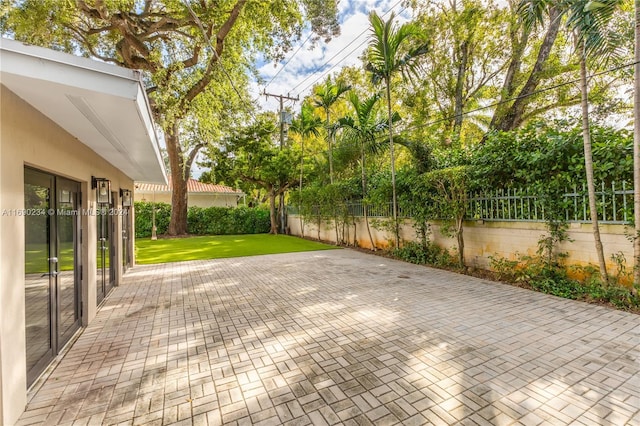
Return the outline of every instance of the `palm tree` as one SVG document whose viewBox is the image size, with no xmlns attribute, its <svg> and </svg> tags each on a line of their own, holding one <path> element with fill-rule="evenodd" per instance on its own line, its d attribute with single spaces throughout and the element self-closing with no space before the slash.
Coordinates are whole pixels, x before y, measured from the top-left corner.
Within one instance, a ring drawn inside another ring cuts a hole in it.
<svg viewBox="0 0 640 426">
<path fill-rule="evenodd" d="M 601 280 L 606 286 L 608 279 L 605 257 L 599 229 L 593 167 L 592 147 L 589 120 L 587 65 L 587 58 L 603 60 L 615 53 L 614 36 L 607 31 L 607 25 L 621 0 L 603 0 L 598 2 L 589 0 L 561 0 L 553 3 L 562 11 L 559 20 L 563 14 L 568 16 L 566 23 L 567 28 L 575 34 L 577 49 L 579 55 L 583 142 L 589 207 L 596 251 L 598 259 Z M 542 21 L 542 16 L 549 6 L 547 0 L 523 0 L 519 6 L 519 10 L 526 25 L 533 25 Z"/>
<path fill-rule="evenodd" d="M 387 103 L 387 121 L 389 136 L 392 188 L 393 217 L 395 229 L 395 245 L 399 248 L 399 229 L 397 205 L 395 163 L 393 136 L 393 120 L 391 90 L 391 78 L 400 71 L 404 77 L 415 70 L 415 59 L 428 52 L 428 44 L 422 43 L 413 48 L 409 48 L 407 44 L 411 38 L 416 37 L 420 34 L 419 28 L 413 23 L 406 23 L 400 26 L 395 25 L 395 16 L 393 12 L 386 23 L 375 11 L 370 14 L 371 32 L 365 68 L 372 74 L 372 83 L 377 84 L 384 83 Z"/>
<path fill-rule="evenodd" d="M 306 138 L 319 135 L 319 128 L 321 124 L 321 119 L 314 114 L 313 107 L 310 105 L 305 103 L 302 107 L 299 116 L 292 123 L 290 130 L 300 135 L 301 139 L 300 171 L 299 186 L 299 193 L 302 195 L 304 163 L 304 143 Z M 302 215 L 300 215 L 301 233 L 304 238 L 304 229 Z"/>
<path fill-rule="evenodd" d="M 330 116 L 330 109 L 333 104 L 338 101 L 343 94 L 351 89 L 351 86 L 346 85 L 343 81 L 339 80 L 334 83 L 329 76 L 323 85 L 317 88 L 315 92 L 315 99 L 314 106 L 323 108 L 326 118 L 326 130 L 328 147 L 329 167 L 330 183 L 333 184 L 333 145 L 335 141 L 335 133 L 331 131 Z"/>
<path fill-rule="evenodd" d="M 367 151 L 375 151 L 380 144 L 378 141 L 381 133 L 385 132 L 388 125 L 387 118 L 380 118 L 375 107 L 382 95 L 376 94 L 362 101 L 356 93 L 351 92 L 348 98 L 353 109 L 354 115 L 348 115 L 337 120 L 338 127 L 345 130 L 345 139 L 355 141 L 359 146 L 360 155 L 361 177 L 363 205 L 363 215 L 372 249 L 376 251 L 376 247 L 372 237 L 368 219 L 368 208 L 366 199 L 367 195 L 366 158 Z M 394 116 L 394 122 L 400 118 L 397 112 Z"/>
</svg>

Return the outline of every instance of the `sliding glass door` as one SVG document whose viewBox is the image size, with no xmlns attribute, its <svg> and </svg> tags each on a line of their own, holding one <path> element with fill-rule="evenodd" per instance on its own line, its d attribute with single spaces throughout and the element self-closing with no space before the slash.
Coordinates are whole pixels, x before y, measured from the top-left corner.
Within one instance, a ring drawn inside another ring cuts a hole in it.
<svg viewBox="0 0 640 426">
<path fill-rule="evenodd" d="M 79 217 L 78 208 L 80 193 L 79 183 L 25 167 L 25 182 L 24 186 L 25 202 L 25 307 L 27 374 L 28 385 L 31 385 L 81 325 L 80 298 Z"/>
<path fill-rule="evenodd" d="M 117 216 L 112 213 L 112 205 L 108 204 L 103 204 L 98 206 L 96 218 L 97 222 L 97 275 L 96 279 L 97 303 L 100 303 L 109 293 L 115 285 L 116 279 L 115 243 L 117 237 L 115 233 L 117 221 Z M 112 200 L 115 200 L 115 193 L 112 193 Z"/>
</svg>

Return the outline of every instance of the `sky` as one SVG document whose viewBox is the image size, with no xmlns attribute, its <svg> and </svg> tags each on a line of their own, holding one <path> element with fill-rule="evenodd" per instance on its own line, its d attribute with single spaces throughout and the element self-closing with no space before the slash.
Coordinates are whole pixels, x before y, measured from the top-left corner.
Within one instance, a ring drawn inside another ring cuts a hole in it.
<svg viewBox="0 0 640 426">
<path fill-rule="evenodd" d="M 266 87 L 267 92 L 280 95 L 298 96 L 301 100 L 309 94 L 313 85 L 324 80 L 327 76 L 338 72 L 342 67 L 361 64 L 360 57 L 367 44 L 370 32 L 369 27 L 368 15 L 373 9 L 381 15 L 391 9 L 399 16 L 398 22 L 405 22 L 409 16 L 410 10 L 403 9 L 400 0 L 340 0 L 338 5 L 341 28 L 341 35 L 326 43 L 322 40 L 318 41 L 315 47 L 310 51 L 311 41 L 303 45 L 309 34 L 308 30 L 302 35 L 301 39 L 286 56 L 283 62 L 274 65 L 273 62 L 257 64 L 259 73 L 264 81 L 262 85 L 254 81 L 250 91 L 254 99 L 258 98 L 258 102 L 264 110 L 278 111 L 279 101 L 273 98 L 266 99 L 262 94 Z M 300 102 L 296 102 L 292 109 L 296 112 L 300 110 Z M 293 106 L 290 101 L 284 106 Z M 283 69 L 283 63 L 287 63 Z"/>
<path fill-rule="evenodd" d="M 324 80 L 327 76 L 338 72 L 343 67 L 361 64 L 360 57 L 367 44 L 370 32 L 368 17 L 370 11 L 375 10 L 381 15 L 391 10 L 398 15 L 397 22 L 402 23 L 410 19 L 411 9 L 403 9 L 401 0 L 339 0 L 338 10 L 341 27 L 341 34 L 325 44 L 321 39 L 311 51 L 311 40 L 304 44 L 310 33 L 306 30 L 285 57 L 283 61 L 276 64 L 262 61 L 256 65 L 260 76 L 265 81 L 261 84 L 254 80 L 250 88 L 252 98 L 257 100 L 261 108 L 266 111 L 279 111 L 279 101 L 271 97 L 267 98 L 262 94 L 265 90 L 269 93 L 294 97 L 298 96 L 300 101 L 309 94 L 313 85 Z M 295 114 L 299 111 L 301 102 L 285 102 L 284 107 L 291 107 Z M 197 179 L 204 170 L 195 163 L 192 169 L 192 176 Z M 383 17 L 388 18 L 390 13 Z"/>
</svg>

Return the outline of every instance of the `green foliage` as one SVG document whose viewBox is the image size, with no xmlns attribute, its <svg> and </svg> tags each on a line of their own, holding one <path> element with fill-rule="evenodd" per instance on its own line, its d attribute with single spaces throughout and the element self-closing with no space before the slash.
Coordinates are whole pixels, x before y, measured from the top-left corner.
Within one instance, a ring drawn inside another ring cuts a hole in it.
<svg viewBox="0 0 640 426">
<path fill-rule="evenodd" d="M 626 259 L 623 252 L 619 251 L 619 252 L 611 254 L 610 258 L 612 262 L 616 265 L 616 272 L 613 278 L 612 282 L 615 281 L 618 285 L 623 285 L 628 282 L 632 281 L 633 272 L 628 270 L 627 265 Z"/>
<path fill-rule="evenodd" d="M 432 188 L 430 200 L 434 205 L 433 208 L 437 218 L 447 221 L 454 221 L 461 220 L 465 215 L 467 208 L 467 196 L 469 192 L 468 173 L 468 167 L 462 166 L 436 170 L 421 175 L 422 185 L 423 188 Z"/>
<path fill-rule="evenodd" d="M 495 132 L 490 134 L 484 143 L 473 148 L 469 158 L 472 168 L 474 185 L 479 188 L 528 187 L 539 183 L 546 185 L 550 183 L 554 186 L 569 189 L 576 185 L 581 186 L 585 176 L 581 128 L 563 120 L 548 124 L 539 122 L 532 123 L 521 129 L 511 132 Z M 612 181 L 632 181 L 633 139 L 629 130 L 618 130 L 610 127 L 592 126 L 594 174 L 595 181 L 604 182 L 608 187 Z"/>
<path fill-rule="evenodd" d="M 215 207 L 203 208 L 193 206 L 188 209 L 188 230 L 189 234 L 200 235 L 234 235 L 247 234 L 268 233 L 270 228 L 269 210 L 258 208 L 239 207 L 237 208 Z"/>
<path fill-rule="evenodd" d="M 0 32 L 21 41 L 89 57 L 142 72 L 154 118 L 163 130 L 174 181 L 180 180 L 179 171 L 188 179 L 191 165 L 200 149 L 221 139 L 253 114 L 254 106 L 248 101 L 251 72 L 258 54 L 269 59 L 281 60 L 310 20 L 312 32 L 326 40 L 339 33 L 337 1 L 304 0 L 254 1 L 190 1 L 170 0 L 138 1 L 128 0 L 94 1 L 23 0 L 3 3 Z M 174 202 L 174 212 L 170 229 L 172 233 L 183 233 L 186 228 L 186 205 Z"/>
<path fill-rule="evenodd" d="M 156 209 L 155 215 L 156 231 L 157 235 L 161 235 L 167 232 L 170 220 L 171 210 L 171 205 L 166 203 L 138 202 L 134 202 L 135 216 L 135 234 L 137 238 L 148 237 L 152 235 L 153 213 L 153 209 Z"/>
<path fill-rule="evenodd" d="M 414 1 L 417 12 L 416 21 L 422 29 L 428 29 L 433 41 L 428 52 L 420 61 L 420 76 L 421 84 L 408 86 L 403 97 L 418 113 L 414 114 L 415 124 L 429 127 L 416 130 L 416 135 L 431 139 L 434 144 L 449 149 L 475 143 L 481 139 L 491 118 L 485 115 L 488 111 L 462 116 L 462 112 L 479 108 L 488 97 L 495 95 L 491 81 L 497 68 L 508 62 L 511 51 L 508 47 L 514 32 L 509 30 L 509 22 L 512 18 L 510 11 L 493 0 L 466 0 L 462 2 Z"/>
<path fill-rule="evenodd" d="M 209 148 L 210 165 L 215 171 L 215 179 L 240 187 L 246 193 L 250 193 L 254 190 L 264 190 L 268 198 L 273 220 L 271 224 L 271 233 L 277 233 L 278 229 L 275 211 L 275 199 L 300 181 L 298 173 L 300 160 L 300 153 L 290 149 L 281 148 L 276 140 L 276 134 L 275 117 L 271 114 L 266 113 L 258 116 L 257 121 L 237 130 L 235 134 L 228 138 L 218 147 Z"/>
<path fill-rule="evenodd" d="M 433 187 L 428 185 L 422 174 L 418 174 L 416 170 L 400 171 L 398 178 L 398 203 L 401 211 L 411 212 L 411 215 L 414 220 L 414 226 L 418 239 L 424 247 L 428 244 L 430 231 L 429 226 L 429 222 L 437 218 L 437 214 L 431 201 L 435 192 Z"/>
<path fill-rule="evenodd" d="M 518 272 L 517 268 L 520 262 L 519 260 L 511 260 L 499 256 L 491 255 L 487 257 L 489 257 L 490 261 L 490 269 L 497 274 L 496 278 L 502 281 L 513 282 L 517 282 L 520 275 Z"/>
<path fill-rule="evenodd" d="M 319 229 L 323 221 L 328 221 L 332 222 L 332 226 L 335 231 L 336 239 L 339 243 L 349 243 L 346 233 L 347 227 L 353 224 L 354 220 L 353 212 L 349 208 L 349 204 L 362 197 L 357 186 L 348 181 L 338 181 L 340 182 L 321 186 L 317 185 L 306 187 L 301 191 L 291 194 L 291 203 L 299 208 L 299 212 L 305 221 L 314 223 Z"/>
<path fill-rule="evenodd" d="M 414 23 L 407 23 L 397 26 L 395 19 L 396 15 L 392 12 L 388 20 L 384 21 L 376 12 L 372 12 L 369 17 L 371 28 L 371 33 L 366 58 L 365 69 L 370 72 L 374 85 L 383 82 L 388 85 L 392 75 L 400 72 L 408 78 L 414 73 L 417 58 L 427 53 L 430 44 L 424 40 L 419 40 L 421 33 L 420 28 Z M 417 39 L 417 44 L 413 42 Z"/>
<path fill-rule="evenodd" d="M 189 235 L 231 235 L 268 233 L 270 228 L 269 210 L 259 208 L 237 207 L 239 208 L 217 207 L 202 208 L 194 206 L 188 208 L 188 218 L 187 222 Z M 154 203 L 146 202 L 135 202 L 136 237 L 143 238 L 151 236 L 152 232 L 152 214 Z M 171 210 L 171 205 L 164 203 L 155 203 L 157 235 L 162 235 L 167 232 Z"/>
<path fill-rule="evenodd" d="M 599 278 L 597 268 L 592 266 L 584 267 L 574 267 L 573 270 L 579 272 L 585 277 L 583 281 L 569 277 L 567 269 L 558 263 L 550 265 L 544 256 L 517 256 L 517 260 L 510 260 L 497 256 L 491 256 L 490 268 L 497 274 L 497 278 L 508 282 L 528 284 L 534 290 L 564 298 L 610 304 L 620 309 L 638 309 L 640 305 L 640 298 L 634 289 L 619 285 L 603 285 Z M 620 271 L 623 275 L 618 277 L 618 281 L 626 276 L 624 270 Z"/>
<path fill-rule="evenodd" d="M 414 242 L 406 242 L 402 247 L 393 249 L 392 252 L 393 256 L 404 261 L 416 264 L 427 265 L 431 265 L 436 267 L 449 268 L 454 268 L 458 266 L 456 256 L 451 255 L 448 251 L 434 244 L 429 244 L 425 245 Z"/>
<path fill-rule="evenodd" d="M 511 188 L 523 188 L 536 197 L 537 207 L 544 212 L 551 238 L 561 242 L 566 218 L 566 210 L 573 208 L 563 194 L 574 191 L 585 194 L 585 165 L 581 129 L 566 122 L 556 122 L 549 124 L 537 122 L 513 132 L 498 132 L 490 134 L 485 143 L 474 148 L 470 155 L 472 187 L 481 190 L 491 190 Z M 629 131 L 597 126 L 592 127 L 594 175 L 596 182 L 602 182 L 605 188 L 611 188 L 611 184 L 632 181 L 633 140 Z M 613 206 L 606 206 L 610 211 Z"/>
</svg>

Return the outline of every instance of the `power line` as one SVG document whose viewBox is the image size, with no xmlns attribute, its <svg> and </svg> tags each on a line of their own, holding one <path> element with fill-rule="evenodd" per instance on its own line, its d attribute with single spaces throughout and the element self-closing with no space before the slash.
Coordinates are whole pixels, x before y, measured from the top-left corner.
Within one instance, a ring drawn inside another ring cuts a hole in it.
<svg viewBox="0 0 640 426">
<path fill-rule="evenodd" d="M 431 126 L 443 122 L 452 120 L 458 117 L 460 117 L 491 108 L 520 99 L 521 99 L 547 92 L 561 87 L 577 83 L 580 83 L 581 79 L 576 79 L 561 83 L 545 88 L 536 91 L 531 93 L 510 98 L 481 107 L 454 115 L 438 119 L 424 124 L 412 126 L 404 129 L 401 131 L 409 131 Z M 614 67 L 598 72 L 592 74 L 586 77 L 589 79 L 615 71 L 636 65 L 639 62 L 633 61 L 635 62 L 628 63 Z"/>
<path fill-rule="evenodd" d="M 321 72 L 320 76 L 304 87 L 304 89 L 297 91 L 299 95 L 310 87 L 311 87 L 325 75 L 332 70 L 339 64 L 345 60 L 353 53 L 363 46 L 367 41 L 365 40 L 358 45 L 343 58 L 327 70 L 323 71 L 317 71 L 308 75 L 307 77 L 290 90 L 291 92 L 296 91 L 296 89 L 319 72 Z M 368 31 L 368 28 L 366 28 L 348 44 L 319 67 L 321 68 L 327 65 L 342 53 Z M 399 0 L 384 13 L 381 17 L 385 16 L 403 1 Z M 403 8 L 400 12 L 401 13 L 407 8 Z"/>
<path fill-rule="evenodd" d="M 199 18 L 192 9 L 190 4 L 190 0 L 185 0 L 185 4 L 196 23 L 202 34 L 206 42 L 212 51 L 217 60 L 217 64 L 221 69 L 229 81 L 232 87 L 239 99 L 241 103 L 245 106 L 247 111 L 254 120 L 257 121 L 252 108 L 248 105 L 246 101 L 239 91 L 230 75 L 227 71 L 222 63 L 220 56 L 214 47 L 202 24 L 201 20 Z"/>
<path fill-rule="evenodd" d="M 313 33 L 311 30 L 309 35 L 306 39 L 296 50 L 282 66 L 277 72 L 270 80 L 264 88 L 265 91 L 274 80 L 284 69 L 293 58 L 309 40 L 312 37 Z"/>
</svg>

